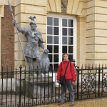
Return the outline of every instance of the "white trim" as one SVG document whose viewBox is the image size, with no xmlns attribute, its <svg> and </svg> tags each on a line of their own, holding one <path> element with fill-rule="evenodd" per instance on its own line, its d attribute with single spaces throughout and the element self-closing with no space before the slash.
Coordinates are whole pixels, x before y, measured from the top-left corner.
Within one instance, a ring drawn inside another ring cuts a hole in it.
<svg viewBox="0 0 107 107">
<path fill-rule="evenodd" d="M 74 46 L 73 51 L 74 53 L 73 58 L 75 61 L 76 63 L 77 61 L 77 21 L 75 17 L 74 22 L 74 41 L 73 39 Z"/>
<path fill-rule="evenodd" d="M 45 43 L 46 41 L 46 46 L 44 48 L 46 47 L 47 50 L 47 17 L 46 19 L 46 37 L 45 41 L 46 39 Z M 43 37 L 42 36 L 42 38 L 43 38 Z"/>
<path fill-rule="evenodd" d="M 1 16 L 0 18 L 0 72 L 1 70 Z"/>
<path fill-rule="evenodd" d="M 59 37 L 59 63 L 61 62 L 62 56 L 62 44 L 61 41 L 62 43 L 62 38 Z M 61 25 L 60 29 L 61 27 L 61 30 L 59 33 L 59 36 L 63 35 L 62 34 L 61 32 L 62 32 L 62 28 L 60 19 L 59 20 L 59 25 L 60 27 Z M 60 54 L 61 52 L 61 56 Z M 59 17 L 58 16 L 58 18 L 59 18 Z"/>
</svg>

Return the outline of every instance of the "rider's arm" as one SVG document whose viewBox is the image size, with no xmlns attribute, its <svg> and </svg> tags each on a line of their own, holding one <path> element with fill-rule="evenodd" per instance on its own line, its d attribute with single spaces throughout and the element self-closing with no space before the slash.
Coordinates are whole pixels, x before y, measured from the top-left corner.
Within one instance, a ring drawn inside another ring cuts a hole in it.
<svg viewBox="0 0 107 107">
<path fill-rule="evenodd" d="M 23 33 L 27 33 L 29 31 L 25 28 L 21 28 L 16 22 L 16 20 L 13 20 L 13 24 L 19 32 Z"/>
</svg>

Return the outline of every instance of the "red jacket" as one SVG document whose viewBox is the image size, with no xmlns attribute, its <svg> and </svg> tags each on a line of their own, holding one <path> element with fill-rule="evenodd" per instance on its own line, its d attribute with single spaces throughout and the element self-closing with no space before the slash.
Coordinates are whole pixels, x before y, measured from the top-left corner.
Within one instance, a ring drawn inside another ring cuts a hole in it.
<svg viewBox="0 0 107 107">
<path fill-rule="evenodd" d="M 65 72 L 66 67 L 68 63 L 69 62 L 69 64 L 67 68 L 66 75 L 65 76 L 66 80 L 70 80 L 75 81 L 76 79 L 76 72 L 74 66 L 74 64 L 73 63 L 69 61 L 62 61 L 59 66 L 57 72 L 57 80 L 60 80 L 60 76 L 63 76 Z"/>
</svg>

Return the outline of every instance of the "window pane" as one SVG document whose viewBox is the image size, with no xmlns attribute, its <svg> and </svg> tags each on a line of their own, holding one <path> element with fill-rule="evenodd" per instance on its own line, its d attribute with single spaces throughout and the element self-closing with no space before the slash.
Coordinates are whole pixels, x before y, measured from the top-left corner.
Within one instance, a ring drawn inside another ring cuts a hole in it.
<svg viewBox="0 0 107 107">
<path fill-rule="evenodd" d="M 68 46 L 68 53 L 73 53 L 73 46 Z"/>
<path fill-rule="evenodd" d="M 73 29 L 71 28 L 68 29 L 68 34 L 69 36 L 73 36 Z"/>
<path fill-rule="evenodd" d="M 47 49 L 49 50 L 49 53 L 52 53 L 52 45 L 47 45 Z"/>
<path fill-rule="evenodd" d="M 47 55 L 49 56 L 49 59 L 51 63 L 52 61 L 52 54 Z"/>
<path fill-rule="evenodd" d="M 52 34 L 52 27 L 47 27 L 47 34 Z"/>
<path fill-rule="evenodd" d="M 54 64 L 54 71 L 57 71 L 58 67 L 58 64 Z"/>
<path fill-rule="evenodd" d="M 62 53 L 67 53 L 67 46 L 62 46 Z"/>
<path fill-rule="evenodd" d="M 62 37 L 62 44 L 67 44 L 67 37 Z"/>
<path fill-rule="evenodd" d="M 58 18 L 54 18 L 54 26 L 59 26 L 59 19 Z"/>
<path fill-rule="evenodd" d="M 73 45 L 73 37 L 68 37 L 68 43 L 69 45 Z"/>
<path fill-rule="evenodd" d="M 54 35 L 59 35 L 59 28 L 58 27 L 54 27 Z"/>
<path fill-rule="evenodd" d="M 59 53 L 59 49 L 58 46 L 54 46 L 54 53 Z"/>
<path fill-rule="evenodd" d="M 69 60 L 72 61 L 73 61 L 73 55 L 69 55 Z"/>
<path fill-rule="evenodd" d="M 67 28 L 63 28 L 62 31 L 62 35 L 67 35 Z"/>
<path fill-rule="evenodd" d="M 50 64 L 50 67 L 49 72 L 53 72 L 53 64 Z"/>
<path fill-rule="evenodd" d="M 54 55 L 54 62 L 58 62 L 59 58 L 58 55 Z"/>
<path fill-rule="evenodd" d="M 59 42 L 59 37 L 58 36 L 54 36 L 54 44 L 58 44 Z"/>
<path fill-rule="evenodd" d="M 47 36 L 47 43 L 52 44 L 52 36 Z"/>
<path fill-rule="evenodd" d="M 48 17 L 47 20 L 47 25 L 52 25 L 52 17 Z"/>
<path fill-rule="evenodd" d="M 62 19 L 62 26 L 67 26 L 67 19 Z"/>
<path fill-rule="evenodd" d="M 73 27 L 73 20 L 68 20 L 68 25 L 69 27 Z"/>
</svg>

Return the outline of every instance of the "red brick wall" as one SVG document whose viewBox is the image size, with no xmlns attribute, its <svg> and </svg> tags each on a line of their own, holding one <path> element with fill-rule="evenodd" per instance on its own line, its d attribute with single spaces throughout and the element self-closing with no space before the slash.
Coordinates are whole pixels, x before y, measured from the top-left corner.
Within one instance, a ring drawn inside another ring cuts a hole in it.
<svg viewBox="0 0 107 107">
<path fill-rule="evenodd" d="M 1 56 L 1 62 L 2 66 L 9 65 L 10 66 L 14 66 L 14 28 L 12 24 L 12 16 L 9 10 L 9 7 L 6 5 L 4 8 L 4 16 L 1 20 L 1 54 L 2 58 Z"/>
</svg>

